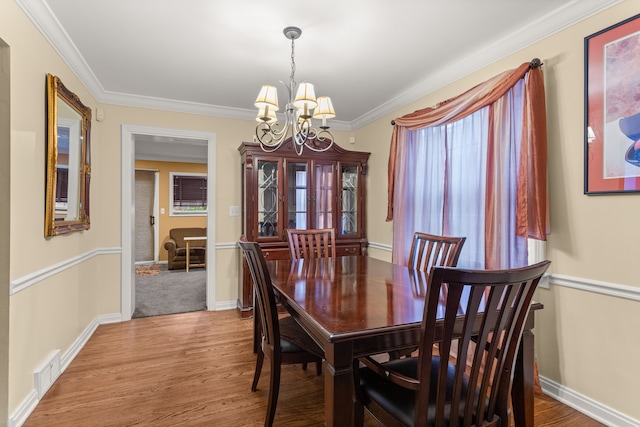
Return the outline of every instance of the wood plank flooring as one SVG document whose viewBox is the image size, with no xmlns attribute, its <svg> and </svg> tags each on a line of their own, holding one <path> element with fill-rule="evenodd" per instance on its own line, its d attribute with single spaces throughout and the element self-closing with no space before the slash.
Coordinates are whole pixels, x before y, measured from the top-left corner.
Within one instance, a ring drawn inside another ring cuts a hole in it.
<svg viewBox="0 0 640 427">
<path fill-rule="evenodd" d="M 216 312 L 197 312 L 137 319 L 122 323 L 101 325 L 78 355 L 47 393 L 25 423 L 23 427 L 55 426 L 259 426 L 264 424 L 270 369 L 265 365 L 256 393 L 250 391 L 255 364 L 255 356 L 252 351 L 252 320 L 240 320 L 235 310 Z M 299 365 L 283 366 L 280 394 L 274 426 L 306 427 L 323 425 L 323 376 L 316 376 L 314 367 L 304 372 Z M 603 425 L 546 396 L 536 396 L 535 410 L 536 426 L 567 426 L 594 427 Z M 370 427 L 378 426 L 377 422 L 367 415 L 365 426 Z"/>
</svg>

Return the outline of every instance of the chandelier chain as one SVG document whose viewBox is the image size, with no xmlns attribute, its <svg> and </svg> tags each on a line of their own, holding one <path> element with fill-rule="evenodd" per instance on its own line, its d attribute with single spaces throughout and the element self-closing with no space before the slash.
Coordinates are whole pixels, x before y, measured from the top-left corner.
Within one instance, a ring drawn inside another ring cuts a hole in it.
<svg viewBox="0 0 640 427">
<path fill-rule="evenodd" d="M 291 94 L 292 96 L 295 89 L 296 84 L 295 79 L 295 72 L 296 68 L 295 59 L 295 55 L 294 51 L 295 47 L 295 38 L 291 37 L 291 73 L 290 77 L 291 85 L 293 87 L 290 88 Z"/>
</svg>

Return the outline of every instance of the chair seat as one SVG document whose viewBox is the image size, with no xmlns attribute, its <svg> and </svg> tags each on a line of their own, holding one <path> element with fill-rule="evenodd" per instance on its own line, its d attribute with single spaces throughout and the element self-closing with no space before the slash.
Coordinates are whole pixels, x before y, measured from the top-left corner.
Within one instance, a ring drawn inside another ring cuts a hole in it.
<svg viewBox="0 0 640 427">
<path fill-rule="evenodd" d="M 416 392 L 399 386 L 378 375 L 369 368 L 365 367 L 360 369 L 360 383 L 363 394 L 405 425 L 410 426 L 414 423 Z M 417 378 L 418 358 L 412 357 L 410 358 L 393 360 L 384 364 L 385 367 L 408 377 Z M 453 386 L 452 382 L 455 371 L 454 365 L 449 364 L 446 397 L 451 398 Z M 431 381 L 436 382 L 440 361 L 439 356 L 432 356 Z M 434 425 L 434 407 L 436 393 L 429 395 L 433 397 L 429 403 L 429 426 Z M 461 401 L 461 407 L 465 407 L 465 399 L 468 383 L 464 378 Z M 457 423 L 451 424 L 447 420 L 446 425 L 457 425 Z"/>
<path fill-rule="evenodd" d="M 307 352 L 315 355 L 322 359 L 324 355 L 323 351 L 316 343 L 304 330 L 294 318 L 290 316 L 279 318 L 280 338 L 281 351 L 284 353 L 290 353 Z"/>
</svg>

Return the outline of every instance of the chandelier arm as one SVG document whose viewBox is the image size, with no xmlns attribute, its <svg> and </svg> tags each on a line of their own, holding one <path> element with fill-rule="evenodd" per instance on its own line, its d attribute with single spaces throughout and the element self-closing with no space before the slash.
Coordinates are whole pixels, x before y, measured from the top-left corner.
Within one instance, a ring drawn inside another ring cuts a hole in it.
<svg viewBox="0 0 640 427">
<path fill-rule="evenodd" d="M 294 139 L 297 145 L 305 145 L 307 141 L 310 137 L 311 132 L 313 128 L 312 128 L 309 120 L 305 120 L 297 123 L 293 128 L 294 132 Z"/>
<path fill-rule="evenodd" d="M 315 152 L 322 152 L 327 150 L 333 146 L 335 139 L 330 131 L 324 129 L 319 132 L 314 128 L 312 128 L 313 137 L 308 138 L 304 145 L 309 149 Z M 321 148 L 317 148 L 310 144 L 312 141 L 323 142 L 327 141 L 330 143 L 325 147 Z"/>
<path fill-rule="evenodd" d="M 260 145 L 260 146 L 263 152 L 267 153 L 271 153 L 277 151 L 280 147 L 281 144 L 276 145 L 272 147 L 261 144 Z"/>
<path fill-rule="evenodd" d="M 289 128 L 289 123 L 288 120 L 280 130 L 278 124 L 272 125 L 268 123 L 264 123 L 260 124 L 256 127 L 256 136 L 261 145 L 269 148 L 274 147 L 278 148 L 284 141 L 286 135 Z M 260 131 L 263 131 L 261 136 Z"/>
</svg>

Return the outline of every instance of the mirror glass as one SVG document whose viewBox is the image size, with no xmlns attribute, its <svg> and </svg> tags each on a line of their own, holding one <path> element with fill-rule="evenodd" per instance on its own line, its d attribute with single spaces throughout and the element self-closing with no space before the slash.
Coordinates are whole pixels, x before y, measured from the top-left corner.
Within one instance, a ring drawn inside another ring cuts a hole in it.
<svg viewBox="0 0 640 427">
<path fill-rule="evenodd" d="M 58 77 L 47 74 L 47 178 L 45 224 L 45 236 L 53 236 L 88 229 L 90 225 L 89 212 L 90 152 L 90 136 L 91 110 L 82 104 L 79 98 L 65 87 Z"/>
</svg>

